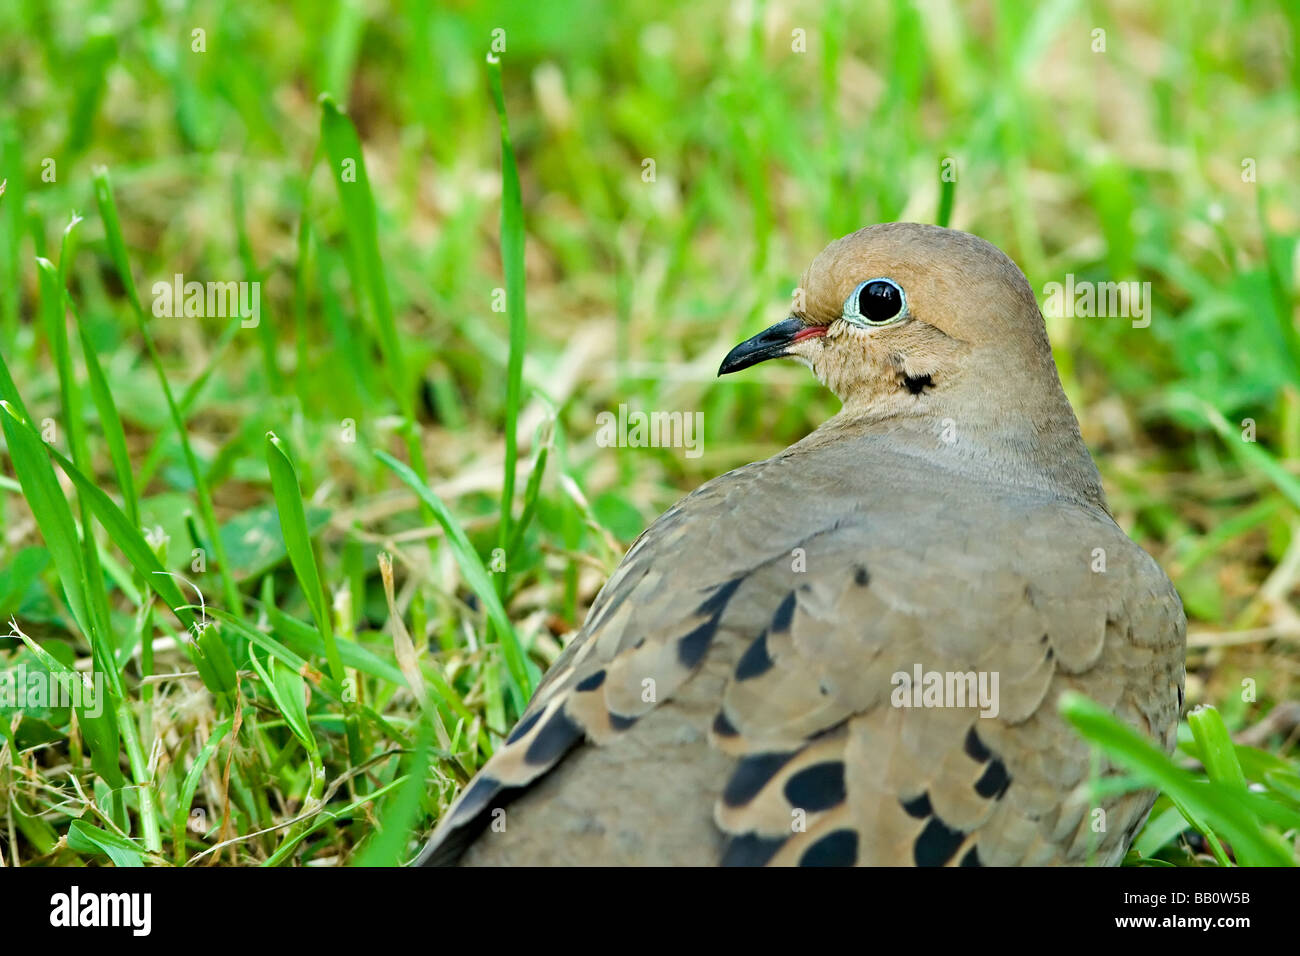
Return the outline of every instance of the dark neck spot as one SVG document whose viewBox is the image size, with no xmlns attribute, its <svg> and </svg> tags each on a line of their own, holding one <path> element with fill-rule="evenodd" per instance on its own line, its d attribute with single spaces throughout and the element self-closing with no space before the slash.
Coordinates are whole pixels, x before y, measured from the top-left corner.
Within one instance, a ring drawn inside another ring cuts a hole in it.
<svg viewBox="0 0 1300 956">
<path fill-rule="evenodd" d="M 902 377 L 904 386 L 911 394 L 915 395 L 922 392 L 927 388 L 933 385 L 931 377 L 929 374 L 914 377 L 903 373 Z"/>
</svg>

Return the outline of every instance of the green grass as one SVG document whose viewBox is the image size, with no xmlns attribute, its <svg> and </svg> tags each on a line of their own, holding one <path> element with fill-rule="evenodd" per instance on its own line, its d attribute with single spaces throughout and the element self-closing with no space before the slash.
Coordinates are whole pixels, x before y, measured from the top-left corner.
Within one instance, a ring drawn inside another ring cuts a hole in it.
<svg viewBox="0 0 1300 956">
<path fill-rule="evenodd" d="M 1300 697 L 1295 616 L 1300 565 L 1300 357 L 1296 289 L 1300 255 L 1300 14 L 1280 2 L 1114 4 L 1002 0 L 978 14 L 889 3 L 757 3 L 748 23 L 728 4 L 427 5 L 422 3 L 138 6 L 18 1 L 0 9 L 0 427 L 0 611 L 14 632 L 0 639 L 0 670 L 104 675 L 104 706 L 0 708 L 0 854 L 23 865 L 382 865 L 403 862 L 508 728 L 625 548 L 652 517 L 707 478 L 785 447 L 835 412 L 835 402 L 798 367 L 766 367 L 735 381 L 713 378 L 728 347 L 783 315 L 805 264 L 828 240 L 870 222 L 907 218 L 968 228 L 1009 251 L 1037 289 L 1064 278 L 1151 282 L 1154 318 L 1144 330 L 1122 319 L 1049 318 L 1056 359 L 1122 525 L 1169 569 L 1189 610 L 1188 719 L 1171 762 L 1078 700 L 1065 713 L 1124 771 L 1094 788 L 1158 787 L 1162 794 L 1129 859 L 1144 866 L 1295 863 L 1300 810 L 1300 747 L 1284 703 Z M 619 406 L 704 412 L 705 450 L 598 448 L 596 414 Z M 154 285 L 181 273 L 187 281 L 260 281 L 260 318 L 154 315 Z M 498 64 L 487 60 L 495 29 L 506 31 Z"/>
</svg>

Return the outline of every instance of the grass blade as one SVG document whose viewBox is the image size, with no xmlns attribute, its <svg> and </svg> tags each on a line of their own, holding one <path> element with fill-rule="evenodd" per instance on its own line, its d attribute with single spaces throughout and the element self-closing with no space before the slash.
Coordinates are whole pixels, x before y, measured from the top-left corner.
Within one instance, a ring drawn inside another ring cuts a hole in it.
<svg viewBox="0 0 1300 956">
<path fill-rule="evenodd" d="M 116 478 L 118 487 L 124 502 L 126 515 L 131 524 L 136 527 L 140 526 L 139 504 L 122 421 L 97 355 L 78 312 L 73 308 L 73 314 L 76 321 L 92 399 L 95 405 Z"/>
<path fill-rule="evenodd" d="M 415 418 L 414 396 L 393 313 L 383 260 L 379 245 L 376 209 L 362 147 L 354 125 L 332 97 L 326 94 L 321 97 L 321 135 L 331 176 L 335 183 L 344 213 L 345 232 L 363 287 L 362 302 L 367 304 L 373 325 L 378 329 L 380 347 L 388 370 L 394 398 L 404 419 L 402 430 L 412 466 L 423 481 L 428 482 L 428 471 Z M 421 509 L 426 521 L 432 517 L 422 503 Z M 431 553 L 437 546 L 431 538 L 429 544 Z"/>
<path fill-rule="evenodd" d="M 955 201 L 956 177 L 956 168 L 949 165 L 956 162 L 950 157 L 945 157 L 940 160 L 940 201 L 935 220 L 936 224 L 945 228 L 949 226 Z"/>
<path fill-rule="evenodd" d="M 212 729 L 202 747 L 195 756 L 178 792 L 172 823 L 173 827 L 173 861 L 178 866 L 183 865 L 186 859 L 185 836 L 193 799 L 208 763 L 216 752 L 221 742 L 230 731 L 234 720 L 233 716 L 226 718 Z"/>
<path fill-rule="evenodd" d="M 516 160 L 512 146 L 503 94 L 500 58 L 488 56 L 488 75 L 500 127 L 502 174 L 501 253 L 505 277 L 506 305 L 509 328 L 509 352 L 506 383 L 505 424 L 505 459 L 498 546 L 505 549 L 510 539 L 517 455 L 517 430 L 521 396 L 522 374 L 526 329 L 524 248 L 525 241 L 520 184 Z M 505 593 L 506 571 L 502 576 L 501 594 Z"/>
<path fill-rule="evenodd" d="M 341 684 L 346 676 L 333 631 L 332 620 L 315 558 L 296 472 L 278 437 L 270 431 L 266 436 L 266 456 L 278 515 L 287 553 L 317 626 L 325 642 L 326 657 L 332 677 Z"/>
<path fill-rule="evenodd" d="M 464 531 L 445 505 L 409 467 L 383 451 L 376 451 L 374 455 L 416 492 L 429 507 L 444 531 L 458 565 L 468 584 L 482 603 L 500 638 L 504 657 L 511 680 L 509 687 L 517 714 L 521 712 L 536 686 L 539 675 L 536 667 L 525 655 L 490 577 Z"/>
<path fill-rule="evenodd" d="M 71 511 L 56 478 L 46 453 L 47 446 L 31 426 L 8 401 L 0 400 L 0 425 L 3 429 L 13 466 L 31 511 L 43 536 L 77 626 L 93 647 L 98 646 L 84 589 L 84 570 L 79 540 Z M 99 661 L 100 666 L 107 670 L 107 662 Z"/>
<path fill-rule="evenodd" d="M 1239 788 L 1244 792 L 1246 788 L 1246 780 L 1232 741 L 1217 708 L 1206 705 L 1194 709 L 1187 715 L 1187 722 L 1191 729 L 1202 761 L 1211 780 Z"/>
<path fill-rule="evenodd" d="M 1151 858 L 1162 848 L 1188 829 L 1190 825 L 1177 806 L 1170 806 L 1148 823 L 1133 846 L 1143 858 Z"/>
<path fill-rule="evenodd" d="M 100 166 L 93 175 L 95 191 L 109 251 L 137 320 L 138 327 L 157 375 L 193 481 L 201 517 L 222 583 L 225 599 L 233 612 L 242 617 L 243 605 L 221 539 L 209 488 L 191 444 L 185 422 L 174 398 L 161 358 L 150 334 L 131 271 L 108 171 Z"/>
<path fill-rule="evenodd" d="M 363 300 L 378 332 L 380 346 L 388 369 L 394 397 L 403 416 L 410 421 L 414 419 L 414 407 L 408 373 L 395 322 L 379 244 L 376 211 L 361 144 L 352 122 L 329 94 L 321 96 L 321 135 L 344 214 L 346 235 L 363 282 Z"/>
<path fill-rule="evenodd" d="M 1257 443 L 1244 441 L 1239 430 L 1233 428 L 1219 410 L 1203 402 L 1190 410 L 1198 410 L 1229 449 L 1239 460 L 1245 471 L 1259 473 L 1268 479 L 1296 508 L 1300 510 L 1300 481 L 1292 475 L 1270 453 Z"/>
<path fill-rule="evenodd" d="M 0 417 L 5 426 L 5 433 L 12 450 L 14 443 L 10 429 L 23 436 L 20 440 L 29 449 L 33 441 L 56 462 L 87 501 L 91 511 L 136 570 L 146 577 L 154 591 L 162 597 L 187 629 L 194 629 L 195 622 L 187 607 L 188 603 L 143 537 L 111 499 L 65 457 L 40 441 L 30 423 L 19 421 L 13 409 L 1 401 L 0 405 L 7 414 Z M 49 477 L 58 490 L 51 467 Z M 71 514 L 68 510 L 67 517 L 71 523 Z"/>
<path fill-rule="evenodd" d="M 1213 782 L 1201 783 L 1137 733 L 1094 702 L 1075 692 L 1061 695 L 1060 712 L 1085 738 L 1101 747 L 1110 759 L 1161 790 L 1188 813 L 1190 822 L 1204 833 L 1207 826 L 1226 836 L 1240 860 L 1257 865 L 1288 866 L 1296 865 L 1285 845 L 1263 830 L 1241 801 L 1239 790 Z"/>
<path fill-rule="evenodd" d="M 131 841 L 81 820 L 74 820 L 69 828 L 67 841 L 68 847 L 78 852 L 107 856 L 116 867 L 144 867 L 144 859 L 138 847 Z"/>
<path fill-rule="evenodd" d="M 376 815 L 382 821 L 379 830 L 352 865 L 359 867 L 394 867 L 402 861 L 411 832 L 420 814 L 421 802 L 426 792 L 426 777 L 429 769 L 432 732 L 427 718 L 422 724 L 415 751 L 409 755 L 404 768 L 405 778 L 392 797 Z"/>
<path fill-rule="evenodd" d="M 266 438 L 266 455 L 281 529 L 291 564 L 298 579 L 325 644 L 327 665 L 334 681 L 342 687 L 348 678 L 334 634 L 332 618 L 312 546 L 296 472 L 277 435 L 268 431 Z M 347 738 L 349 753 L 354 765 L 362 763 L 363 752 L 355 708 L 345 701 Z"/>
</svg>

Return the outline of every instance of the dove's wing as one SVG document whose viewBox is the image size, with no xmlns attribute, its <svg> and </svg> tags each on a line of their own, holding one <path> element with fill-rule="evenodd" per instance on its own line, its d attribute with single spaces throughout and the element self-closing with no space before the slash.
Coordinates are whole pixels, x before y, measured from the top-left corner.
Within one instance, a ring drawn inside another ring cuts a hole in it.
<svg viewBox="0 0 1300 956">
<path fill-rule="evenodd" d="M 1059 718 L 1054 705 L 1062 689 L 1081 690 L 1169 749 L 1181 703 L 1184 623 L 1180 602 L 1162 571 L 1101 511 L 1044 491 L 977 480 L 864 439 L 831 445 L 810 441 L 710 482 L 669 510 L 635 543 L 598 598 L 583 629 L 549 673 L 517 727 L 444 818 L 421 861 L 452 862 L 472 844 L 468 863 L 743 863 L 986 864 L 1117 861 L 1149 811 L 1151 793 L 1126 794 L 1091 806 L 1081 788 L 1091 769 L 1090 750 Z M 973 706 L 903 706 L 904 681 L 920 672 L 920 703 L 935 703 L 924 675 L 941 674 L 941 702 Z"/>
</svg>

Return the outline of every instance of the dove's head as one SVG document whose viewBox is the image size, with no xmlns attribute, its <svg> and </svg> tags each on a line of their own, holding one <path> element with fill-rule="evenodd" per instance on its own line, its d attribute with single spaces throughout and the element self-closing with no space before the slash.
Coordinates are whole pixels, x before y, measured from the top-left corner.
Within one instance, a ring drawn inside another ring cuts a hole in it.
<svg viewBox="0 0 1300 956">
<path fill-rule="evenodd" d="M 1012 260 L 990 243 L 970 234 L 931 225 L 892 223 L 867 227 L 831 243 L 816 257 L 804 276 L 790 317 L 735 347 L 725 358 L 718 374 L 733 372 L 773 357 L 791 357 L 803 361 L 850 409 L 859 408 L 877 417 L 918 412 L 931 414 L 965 392 L 986 394 L 996 399 L 1022 388 L 1031 402 L 1039 385 L 1060 392 L 1040 312 L 1029 284 Z"/>
<path fill-rule="evenodd" d="M 719 374 L 736 371 L 770 358 L 791 357 L 803 361 L 844 403 L 828 434 L 859 427 L 891 435 L 892 449 L 899 452 L 908 441 L 917 449 L 969 474 L 981 470 L 999 480 L 1051 487 L 1076 499 L 1106 508 L 1100 480 L 1060 384 L 1041 314 L 1027 280 L 1010 258 L 988 242 L 969 234 L 930 225 L 891 223 L 865 228 L 827 245 L 806 271 L 791 316 L 735 347 L 723 361 Z"/>
</svg>

